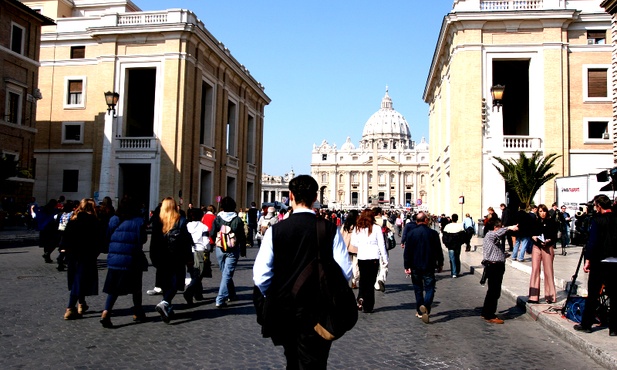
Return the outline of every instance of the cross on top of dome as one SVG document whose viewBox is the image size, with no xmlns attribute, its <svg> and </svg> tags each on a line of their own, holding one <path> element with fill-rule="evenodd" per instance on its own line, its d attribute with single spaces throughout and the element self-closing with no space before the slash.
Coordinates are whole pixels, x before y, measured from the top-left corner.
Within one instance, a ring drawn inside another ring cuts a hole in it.
<svg viewBox="0 0 617 370">
<path fill-rule="evenodd" d="M 388 91 L 388 87 L 386 84 L 386 92 L 384 98 L 382 99 L 381 106 L 382 109 L 393 109 L 393 104 L 391 99 L 389 96 Z"/>
</svg>

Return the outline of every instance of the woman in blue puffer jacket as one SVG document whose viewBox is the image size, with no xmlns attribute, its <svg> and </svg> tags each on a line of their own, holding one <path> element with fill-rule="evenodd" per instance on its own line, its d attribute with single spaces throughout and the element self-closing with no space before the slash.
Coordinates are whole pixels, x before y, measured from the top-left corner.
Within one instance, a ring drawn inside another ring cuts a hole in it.
<svg viewBox="0 0 617 370">
<path fill-rule="evenodd" d="M 109 249 L 107 261 L 108 270 L 103 290 L 108 295 L 100 321 L 103 327 L 109 328 L 113 326 L 110 318 L 112 309 L 118 297 L 122 295 L 132 294 L 133 302 L 133 321 L 139 322 L 144 321 L 146 316 L 142 306 L 142 281 L 143 271 L 147 271 L 148 262 L 143 251 L 143 245 L 147 239 L 145 220 L 141 216 L 137 203 L 130 198 L 126 197 L 122 200 L 115 216 L 110 219 L 107 235 L 109 240 Z"/>
</svg>

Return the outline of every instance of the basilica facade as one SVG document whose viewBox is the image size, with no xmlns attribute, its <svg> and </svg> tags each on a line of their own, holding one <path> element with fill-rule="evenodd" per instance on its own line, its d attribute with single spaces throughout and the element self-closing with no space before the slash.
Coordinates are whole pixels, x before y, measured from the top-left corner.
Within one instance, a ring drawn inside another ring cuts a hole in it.
<svg viewBox="0 0 617 370">
<path fill-rule="evenodd" d="M 418 145 L 412 139 L 408 123 L 402 114 L 393 109 L 393 103 L 387 89 L 381 103 L 381 108 L 370 117 L 365 124 L 358 148 L 354 145 L 349 136 L 339 150 L 335 144 L 330 144 L 325 140 L 319 145 L 313 145 L 311 164 L 311 173 L 319 185 L 318 201 L 324 206 L 334 209 L 344 209 L 359 208 L 378 204 L 385 208 L 405 208 L 426 209 L 429 152 L 429 146 L 423 137 Z"/>
</svg>

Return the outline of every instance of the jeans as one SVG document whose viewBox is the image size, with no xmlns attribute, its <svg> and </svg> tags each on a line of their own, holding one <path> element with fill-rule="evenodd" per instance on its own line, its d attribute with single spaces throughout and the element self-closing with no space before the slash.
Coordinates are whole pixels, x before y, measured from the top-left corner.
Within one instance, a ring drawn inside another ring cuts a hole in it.
<svg viewBox="0 0 617 370">
<path fill-rule="evenodd" d="M 531 238 L 527 236 L 517 236 L 515 245 L 514 246 L 512 254 L 512 259 L 514 260 L 519 259 L 517 260 L 522 261 L 524 260 L 527 247 L 531 242 Z"/>
<path fill-rule="evenodd" d="M 436 288 L 436 282 L 434 270 L 427 271 L 423 271 L 419 269 L 412 269 L 411 277 L 416 299 L 416 309 L 419 315 L 423 313 L 420 310 L 420 306 L 424 305 L 429 313 L 431 308 Z"/>
<path fill-rule="evenodd" d="M 227 298 L 235 299 L 236 295 L 235 286 L 233 280 L 234 272 L 239 258 L 240 248 L 236 247 L 231 252 L 225 252 L 220 248 L 216 247 L 216 254 L 222 276 L 218 294 L 216 298 L 216 304 L 219 305 L 223 304 Z"/>
<path fill-rule="evenodd" d="M 460 245 L 448 250 L 450 264 L 451 270 L 451 275 L 454 276 L 461 274 L 460 259 L 461 246 Z"/>
</svg>

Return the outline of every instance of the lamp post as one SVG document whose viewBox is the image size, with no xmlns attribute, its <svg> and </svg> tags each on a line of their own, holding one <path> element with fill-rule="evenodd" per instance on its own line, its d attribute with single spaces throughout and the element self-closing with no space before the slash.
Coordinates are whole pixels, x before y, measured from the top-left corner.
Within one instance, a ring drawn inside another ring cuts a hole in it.
<svg viewBox="0 0 617 370">
<path fill-rule="evenodd" d="M 100 198 L 101 199 L 108 195 L 113 200 L 117 199 L 116 190 L 116 186 L 117 182 L 115 181 L 116 173 L 113 145 L 114 119 L 116 116 L 116 108 L 119 98 L 119 93 L 108 91 L 104 93 L 107 109 L 107 113 L 104 121 L 105 123 L 102 150 L 101 169 L 100 176 L 98 197 L 95 194 L 95 198 Z"/>
<path fill-rule="evenodd" d="M 503 85 L 498 84 L 493 86 L 490 89 L 493 102 L 493 106 L 492 111 L 496 105 L 497 108 L 499 113 L 500 108 L 502 105 L 503 96 L 505 88 L 505 86 Z"/>
</svg>

